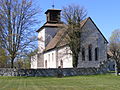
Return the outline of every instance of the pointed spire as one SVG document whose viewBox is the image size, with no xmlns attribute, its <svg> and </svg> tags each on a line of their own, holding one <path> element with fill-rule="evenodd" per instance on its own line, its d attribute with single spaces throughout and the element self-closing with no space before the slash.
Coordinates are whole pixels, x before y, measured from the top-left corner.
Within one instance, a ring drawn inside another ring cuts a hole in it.
<svg viewBox="0 0 120 90">
<path fill-rule="evenodd" d="M 54 9 L 55 8 L 54 1 L 54 0 L 53 1 L 52 8 Z"/>
</svg>

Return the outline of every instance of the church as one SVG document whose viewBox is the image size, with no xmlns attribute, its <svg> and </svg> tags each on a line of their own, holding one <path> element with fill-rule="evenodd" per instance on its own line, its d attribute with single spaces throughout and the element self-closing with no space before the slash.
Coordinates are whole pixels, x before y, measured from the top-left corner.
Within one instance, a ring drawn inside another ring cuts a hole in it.
<svg viewBox="0 0 120 90">
<path fill-rule="evenodd" d="M 37 30 L 38 36 L 38 54 L 35 55 L 31 57 L 31 67 L 32 69 L 47 68 L 59 68 L 57 67 L 66 68 L 73 68 L 73 61 L 71 51 L 67 44 L 63 43 L 64 37 L 64 32 L 61 28 L 64 24 L 61 20 L 61 10 L 57 9 L 49 9 L 45 12 L 46 16 L 46 21 L 44 25 Z M 90 17 L 87 18 L 81 22 L 81 26 L 84 31 L 83 33 L 82 31 L 81 38 L 82 38 L 81 45 L 82 46 L 81 51 L 79 54 L 78 64 L 78 68 L 98 67 L 103 62 L 107 60 L 107 44 L 108 42 L 104 36 L 96 25 Z"/>
</svg>

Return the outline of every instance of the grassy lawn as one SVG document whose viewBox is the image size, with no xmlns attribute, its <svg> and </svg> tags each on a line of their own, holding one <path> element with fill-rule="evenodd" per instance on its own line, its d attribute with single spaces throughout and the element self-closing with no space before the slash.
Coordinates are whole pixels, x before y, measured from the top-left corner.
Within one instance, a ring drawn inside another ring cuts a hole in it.
<svg viewBox="0 0 120 90">
<path fill-rule="evenodd" d="M 50 77 L 0 77 L 0 90 L 120 90 L 120 76 L 110 75 L 93 75 L 89 76 L 80 76 L 66 77 L 62 78 Z"/>
</svg>

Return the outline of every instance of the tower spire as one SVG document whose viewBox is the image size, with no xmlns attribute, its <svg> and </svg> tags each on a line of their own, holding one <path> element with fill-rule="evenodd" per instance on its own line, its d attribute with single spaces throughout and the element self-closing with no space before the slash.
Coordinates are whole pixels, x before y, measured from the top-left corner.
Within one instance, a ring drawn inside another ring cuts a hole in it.
<svg viewBox="0 0 120 90">
<path fill-rule="evenodd" d="M 52 8 L 54 9 L 55 6 L 54 1 L 54 0 L 53 1 Z"/>
</svg>

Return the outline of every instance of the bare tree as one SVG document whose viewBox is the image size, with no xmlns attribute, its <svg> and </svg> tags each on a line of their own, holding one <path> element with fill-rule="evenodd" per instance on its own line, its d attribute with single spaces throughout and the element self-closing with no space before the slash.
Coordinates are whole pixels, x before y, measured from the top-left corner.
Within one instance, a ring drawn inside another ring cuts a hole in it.
<svg viewBox="0 0 120 90">
<path fill-rule="evenodd" d="M 0 68 L 5 68 L 7 65 L 7 60 L 8 58 L 6 53 L 4 49 L 0 48 Z"/>
<path fill-rule="evenodd" d="M 116 62 L 116 74 L 118 75 L 119 72 L 117 71 L 120 70 L 120 30 L 116 30 L 114 31 L 113 31 L 111 36 L 110 39 L 109 47 L 110 51 L 112 54 L 113 61 L 114 59 Z"/>
<path fill-rule="evenodd" d="M 82 30 L 80 21 L 81 22 L 84 18 L 85 20 L 85 18 L 87 14 L 85 9 L 84 8 L 77 5 L 70 5 L 66 7 L 63 7 L 62 16 L 64 20 L 64 21 L 66 24 L 65 31 L 66 29 L 66 37 L 65 39 L 68 43 L 68 47 L 69 45 L 71 52 L 72 50 L 73 62 L 73 67 L 77 67 L 78 63 L 79 51 L 80 53 L 81 45 L 81 36 Z"/>
<path fill-rule="evenodd" d="M 27 50 L 30 50 L 31 47 L 35 45 L 31 42 L 35 41 L 36 38 L 33 32 L 34 32 L 34 26 L 37 22 L 37 18 L 36 18 L 38 14 L 38 10 L 33 7 L 32 0 L 0 0 L 0 38 L 2 42 L 2 46 L 7 52 L 10 58 L 11 66 L 12 69 L 14 66 L 14 61 L 16 57 L 22 53 Z"/>
</svg>

